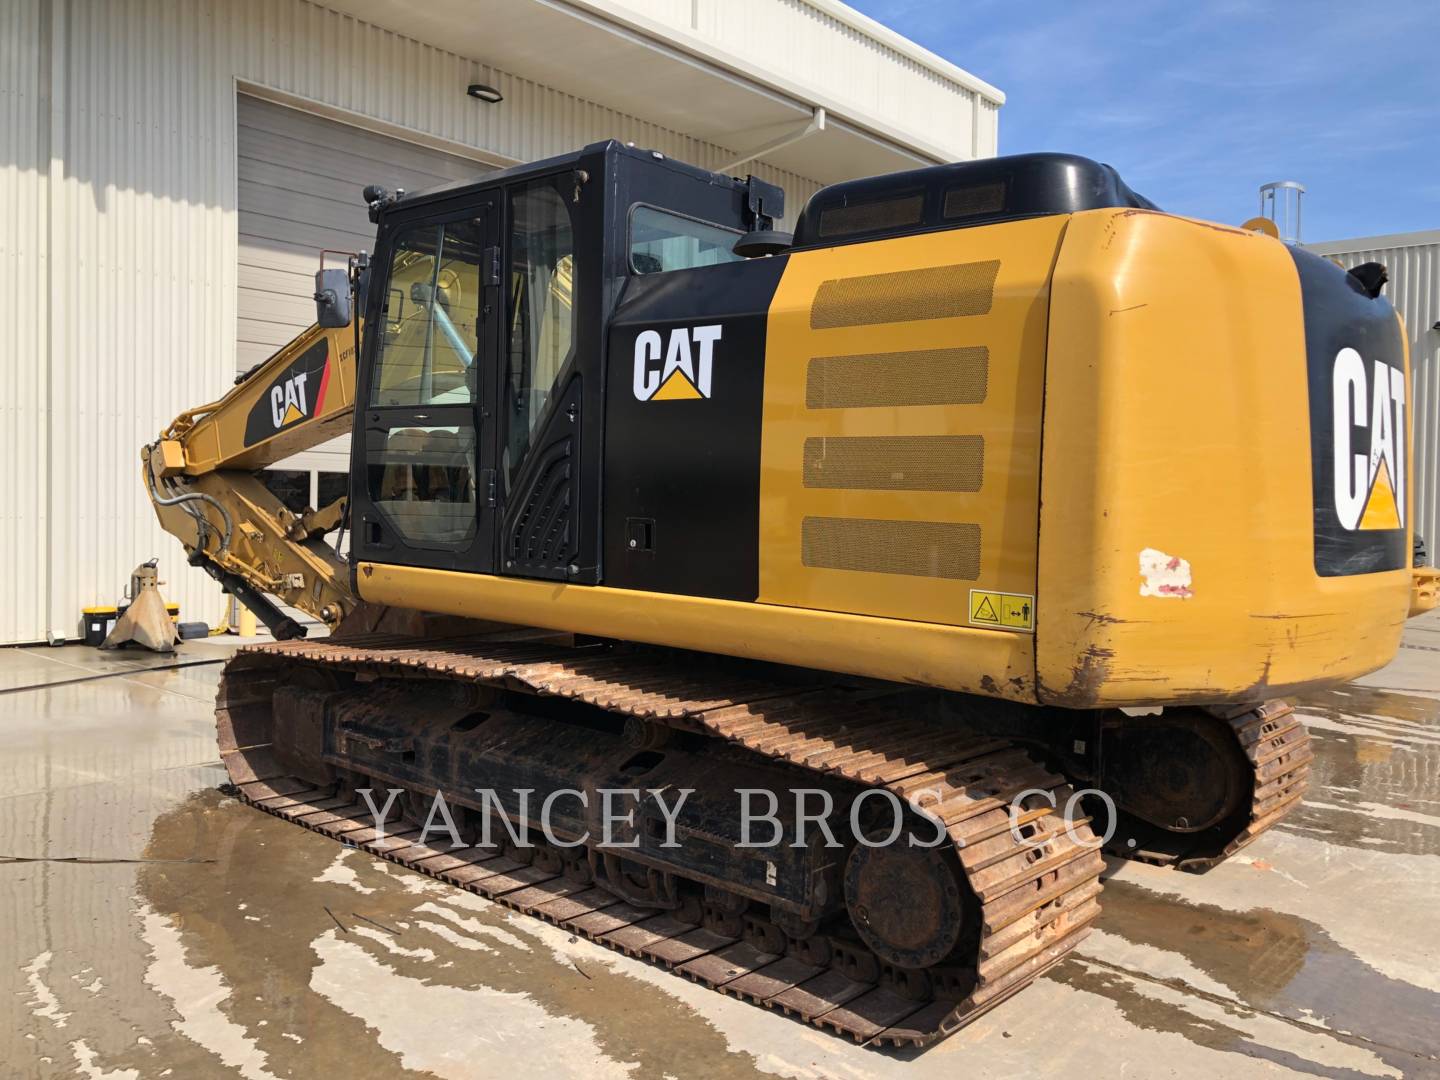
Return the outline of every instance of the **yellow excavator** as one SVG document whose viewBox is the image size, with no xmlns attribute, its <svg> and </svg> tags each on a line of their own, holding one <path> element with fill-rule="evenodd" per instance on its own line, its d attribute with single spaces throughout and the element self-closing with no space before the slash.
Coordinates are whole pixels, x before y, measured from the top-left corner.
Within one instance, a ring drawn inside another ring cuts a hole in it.
<svg viewBox="0 0 1440 1080">
<path fill-rule="evenodd" d="M 1406 617 L 1436 604 L 1436 573 L 1412 567 L 1409 359 L 1377 266 L 1349 271 L 1259 233 L 1164 214 L 1100 163 L 1059 153 L 1013 156 L 839 183 L 818 192 L 783 234 L 783 191 L 612 142 L 420 194 L 366 188 L 375 248 L 317 276 L 317 323 L 212 404 L 183 413 L 142 453 L 144 482 L 163 526 L 278 639 L 241 649 L 225 669 L 217 703 L 219 744 L 235 793 L 253 806 L 747 999 L 869 1043 L 925 1044 L 969 1022 L 1065 957 L 1097 917 L 1105 852 L 1185 870 L 1210 868 L 1272 826 L 1302 799 L 1312 757 L 1307 732 L 1279 697 L 1352 680 L 1394 657 Z M 352 435 L 349 493 L 332 506 L 290 513 L 256 471 L 346 431 Z M 298 609 L 330 630 L 311 639 L 283 608 Z"/>
</svg>

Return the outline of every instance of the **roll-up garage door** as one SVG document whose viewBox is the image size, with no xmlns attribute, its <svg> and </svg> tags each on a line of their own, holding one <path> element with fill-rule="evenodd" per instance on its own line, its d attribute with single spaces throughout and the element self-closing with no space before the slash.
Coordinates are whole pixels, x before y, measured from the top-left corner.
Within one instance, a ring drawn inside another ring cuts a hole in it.
<svg viewBox="0 0 1440 1080">
<path fill-rule="evenodd" d="M 352 251 L 373 249 L 374 232 L 361 197 L 361 188 L 370 183 L 416 191 L 491 171 L 483 164 L 242 94 L 238 99 L 238 194 L 239 234 L 237 367 L 242 372 L 262 361 L 314 321 L 314 278 L 320 249 Z M 291 460 L 282 467 L 302 472 L 348 470 L 348 437 Z"/>
</svg>

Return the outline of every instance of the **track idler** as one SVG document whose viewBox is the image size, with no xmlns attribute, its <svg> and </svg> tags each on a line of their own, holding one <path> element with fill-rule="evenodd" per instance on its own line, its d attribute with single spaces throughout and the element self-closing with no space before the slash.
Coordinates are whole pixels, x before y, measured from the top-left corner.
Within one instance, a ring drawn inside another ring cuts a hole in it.
<svg viewBox="0 0 1440 1080">
<path fill-rule="evenodd" d="M 1285 702 L 1272 702 L 1257 706 L 1168 708 L 1158 715 L 1129 716 L 1116 710 L 1104 715 L 1101 737 L 1099 786 L 1113 801 L 1116 813 L 1107 850 L 1122 857 L 1193 871 L 1207 870 L 1245 846 L 1298 805 L 1308 784 L 1309 765 L 1313 758 L 1308 734 Z M 1096 799 L 1089 804 L 1103 833 L 1106 811 Z"/>
</svg>

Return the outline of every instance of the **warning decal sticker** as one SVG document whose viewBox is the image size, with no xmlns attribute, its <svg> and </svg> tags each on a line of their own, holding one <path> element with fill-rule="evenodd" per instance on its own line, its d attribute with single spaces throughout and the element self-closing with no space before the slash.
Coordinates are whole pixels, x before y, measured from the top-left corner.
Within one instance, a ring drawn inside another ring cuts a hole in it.
<svg viewBox="0 0 1440 1080">
<path fill-rule="evenodd" d="M 969 622 L 973 625 L 1028 632 L 1034 632 L 1034 596 L 1030 595 L 971 589 L 969 595 Z"/>
</svg>

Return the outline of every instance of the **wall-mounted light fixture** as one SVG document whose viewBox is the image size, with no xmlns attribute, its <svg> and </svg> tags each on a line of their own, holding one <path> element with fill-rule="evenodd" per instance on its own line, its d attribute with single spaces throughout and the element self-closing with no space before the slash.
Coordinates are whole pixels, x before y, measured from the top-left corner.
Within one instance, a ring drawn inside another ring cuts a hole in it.
<svg viewBox="0 0 1440 1080">
<path fill-rule="evenodd" d="M 500 103 L 503 99 L 502 93 L 497 89 L 486 84 L 474 83 L 467 86 L 467 94 L 471 97 L 492 104 Z"/>
</svg>

